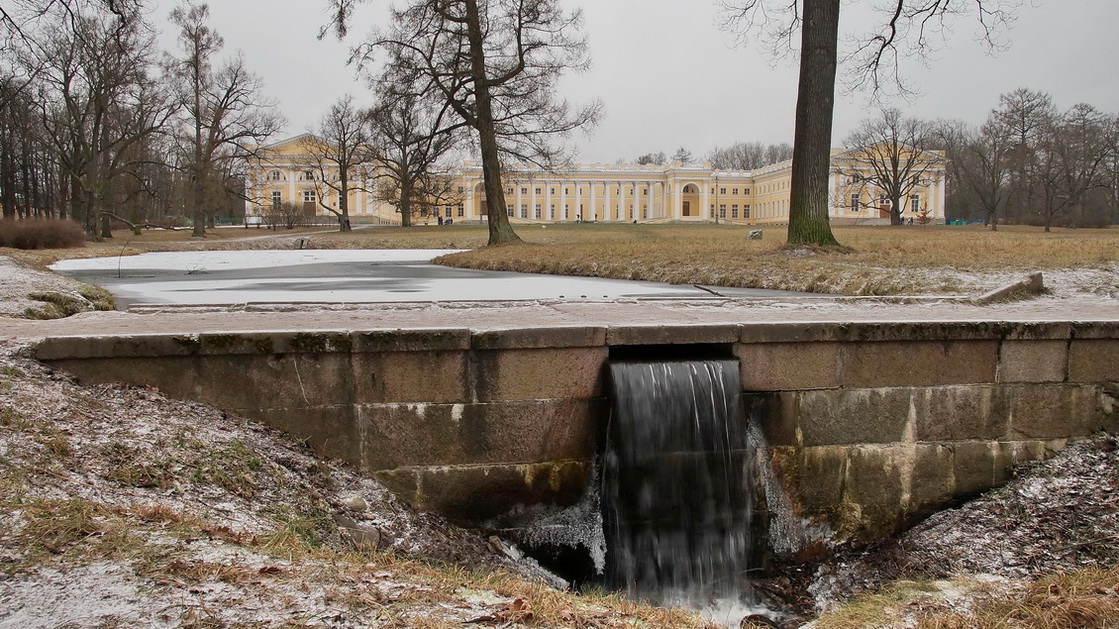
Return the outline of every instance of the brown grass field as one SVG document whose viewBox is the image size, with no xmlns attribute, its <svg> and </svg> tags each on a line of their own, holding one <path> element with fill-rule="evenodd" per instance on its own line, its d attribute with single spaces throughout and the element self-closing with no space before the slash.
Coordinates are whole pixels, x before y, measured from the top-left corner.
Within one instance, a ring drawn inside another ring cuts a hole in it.
<svg viewBox="0 0 1119 629">
<path fill-rule="evenodd" d="M 1043 231 L 1039 228 L 1007 226 L 994 233 L 980 226 L 838 227 L 834 232 L 848 250 L 840 251 L 784 248 L 785 226 L 765 227 L 762 241 L 746 239 L 751 226 L 701 224 L 697 225 L 568 224 L 516 226 L 524 244 L 486 248 L 487 231 L 485 225 L 470 225 L 367 228 L 344 234 L 326 228 L 273 232 L 236 228 L 214 229 L 206 239 L 191 239 L 189 231 L 149 231 L 136 238 L 123 231 L 110 241 L 90 244 L 82 249 L 23 251 L 0 248 L 0 252 L 39 267 L 61 258 L 126 255 L 141 252 L 197 248 L 216 249 L 290 248 L 298 237 L 310 238 L 307 248 L 465 248 L 473 251 L 441 257 L 439 263 L 461 267 L 686 283 L 823 292 L 850 295 L 886 295 L 960 292 L 956 275 L 1066 269 L 1112 269 L 1119 260 L 1119 228 Z"/>
</svg>

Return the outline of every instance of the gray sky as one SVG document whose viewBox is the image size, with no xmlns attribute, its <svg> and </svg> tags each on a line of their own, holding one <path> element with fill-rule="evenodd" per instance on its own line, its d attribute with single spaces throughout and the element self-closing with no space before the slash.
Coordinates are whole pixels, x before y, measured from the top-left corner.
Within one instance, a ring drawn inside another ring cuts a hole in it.
<svg viewBox="0 0 1119 629">
<path fill-rule="evenodd" d="M 793 60 L 774 60 L 759 42 L 734 48 L 734 37 L 716 28 L 717 11 L 712 0 L 564 0 L 569 7 L 582 6 L 594 66 L 586 73 L 565 77 L 560 90 L 573 102 L 602 99 L 606 116 L 590 137 L 574 136 L 580 162 L 613 161 L 652 151 L 671 152 L 682 145 L 699 157 L 715 146 L 741 141 L 792 142 L 797 70 Z M 925 67 L 915 60 L 906 61 L 902 71 L 920 94 L 909 102 L 896 98 L 885 102 L 917 117 L 954 118 L 978 124 L 997 103 L 1000 94 L 1022 87 L 1048 92 L 1061 110 L 1083 101 L 1109 113 L 1119 113 L 1119 0 L 1026 0 L 1018 19 L 1006 36 L 1010 48 L 991 56 L 977 41 L 976 23 L 961 17 L 931 65 Z M 346 42 L 315 39 L 324 21 L 325 0 L 210 0 L 212 24 L 226 39 L 226 52 L 242 51 L 250 68 L 264 79 L 267 94 L 277 100 L 289 123 L 284 136 L 305 132 L 340 95 L 350 92 L 363 102 L 368 92 L 346 64 L 349 49 L 384 12 L 384 8 L 368 8 Z M 833 143 L 838 145 L 859 120 L 873 113 L 864 95 L 840 94 L 837 103 Z M 866 8 L 883 0 L 845 1 L 841 37 L 868 29 Z M 176 42 L 166 20 L 175 0 L 157 0 L 153 21 L 166 30 L 160 41 L 169 50 Z"/>
</svg>

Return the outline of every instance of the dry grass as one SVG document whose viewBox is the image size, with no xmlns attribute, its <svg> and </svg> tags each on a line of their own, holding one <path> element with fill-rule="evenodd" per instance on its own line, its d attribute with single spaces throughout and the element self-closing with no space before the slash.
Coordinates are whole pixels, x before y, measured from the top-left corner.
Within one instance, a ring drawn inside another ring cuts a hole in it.
<svg viewBox="0 0 1119 629">
<path fill-rule="evenodd" d="M 841 608 L 817 618 L 816 629 L 860 629 L 878 627 L 915 627 L 919 629 L 998 629 L 1018 627 L 1033 629 L 1101 629 L 1119 626 L 1119 567 L 1106 569 L 1088 569 L 1075 572 L 1054 574 L 1021 587 L 1006 583 L 980 582 L 966 577 L 947 582 L 898 581 L 876 593 L 858 597 Z"/>
<path fill-rule="evenodd" d="M 956 292 L 958 287 L 928 271 L 988 272 L 1097 267 L 1119 261 L 1119 230 L 1068 230 L 1047 234 L 1033 228 L 1010 228 L 994 233 L 973 227 L 882 227 L 836 228 L 837 236 L 849 249 L 838 251 L 784 248 L 784 228 L 765 229 L 763 241 L 747 240 L 747 227 L 704 225 L 575 225 L 550 227 L 539 234 L 529 229 L 527 245 L 483 249 L 441 258 L 439 262 L 453 266 L 686 283 L 823 292 L 853 295 L 881 295 Z"/>
<path fill-rule="evenodd" d="M 1079 230 L 1060 229 L 1048 234 L 1037 228 L 1011 226 L 994 233 L 977 226 L 838 227 L 834 231 L 846 250 L 784 249 L 785 226 L 763 227 L 764 240 L 747 240 L 747 233 L 756 226 L 699 224 L 695 225 L 567 224 L 517 226 L 523 245 L 486 248 L 488 231 L 484 224 L 458 224 L 450 226 L 378 227 L 342 233 L 326 228 L 272 232 L 234 228 L 212 230 L 206 239 L 191 238 L 188 231 L 150 231 L 136 237 L 121 236 L 113 242 L 91 243 L 83 249 L 24 251 L 0 249 L 0 253 L 41 268 L 61 258 L 127 255 L 141 252 L 192 249 L 258 249 L 295 247 L 294 238 L 309 238 L 309 247 L 332 249 L 433 248 L 464 248 L 476 250 L 440 259 L 441 263 L 462 267 L 715 285 L 809 291 L 854 295 L 881 295 L 958 292 L 961 288 L 939 271 L 972 273 L 1097 268 L 1119 262 L 1119 229 Z"/>
<path fill-rule="evenodd" d="M 1119 627 L 1119 568 L 1089 570 L 1052 575 L 1030 585 L 1022 597 L 1007 597 L 995 596 L 982 598 L 977 606 L 969 613 L 954 611 L 931 610 L 921 615 L 918 629 L 993 629 L 1005 627 L 1027 627 L 1035 629 L 1081 629 Z"/>
</svg>

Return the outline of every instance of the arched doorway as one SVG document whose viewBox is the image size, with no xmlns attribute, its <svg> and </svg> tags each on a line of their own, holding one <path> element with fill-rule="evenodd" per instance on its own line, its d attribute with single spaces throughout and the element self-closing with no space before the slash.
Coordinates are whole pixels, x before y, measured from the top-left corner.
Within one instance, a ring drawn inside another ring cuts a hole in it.
<svg viewBox="0 0 1119 629">
<path fill-rule="evenodd" d="M 702 216 L 702 209 L 700 204 L 699 189 L 696 184 L 690 183 L 684 186 L 681 193 L 681 218 L 688 218 Z"/>
</svg>

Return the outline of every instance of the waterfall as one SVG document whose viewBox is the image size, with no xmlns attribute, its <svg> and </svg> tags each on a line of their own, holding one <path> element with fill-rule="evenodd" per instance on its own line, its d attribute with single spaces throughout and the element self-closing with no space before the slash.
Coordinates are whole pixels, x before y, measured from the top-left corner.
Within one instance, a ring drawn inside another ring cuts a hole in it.
<svg viewBox="0 0 1119 629">
<path fill-rule="evenodd" d="M 607 576 L 613 587 L 624 588 L 629 595 L 660 604 L 685 605 L 700 609 L 728 601 L 744 602 L 745 574 L 754 551 L 754 453 L 742 406 L 738 362 L 730 359 L 681 362 L 628 362 L 612 364 L 613 404 L 602 468 L 602 502 L 607 545 Z"/>
</svg>

